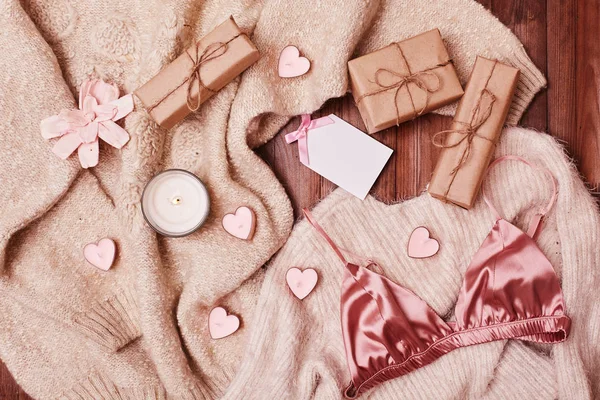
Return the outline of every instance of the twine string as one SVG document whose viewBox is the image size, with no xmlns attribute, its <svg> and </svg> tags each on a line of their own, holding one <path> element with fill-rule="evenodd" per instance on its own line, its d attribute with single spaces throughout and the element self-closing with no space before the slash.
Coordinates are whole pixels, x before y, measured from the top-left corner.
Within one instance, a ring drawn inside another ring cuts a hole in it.
<svg viewBox="0 0 600 400">
<path fill-rule="evenodd" d="M 220 57 L 227 53 L 229 49 L 229 43 L 241 36 L 242 32 L 226 42 L 215 42 L 207 46 L 200 53 L 200 48 L 201 42 L 198 42 L 193 48 L 193 53 L 190 55 L 190 48 L 184 52 L 192 62 L 190 73 L 183 82 L 179 83 L 172 89 L 167 91 L 161 98 L 154 102 L 151 106 L 147 107 L 148 112 L 152 112 L 158 106 L 180 88 L 187 83 L 188 85 L 186 102 L 189 110 L 193 112 L 197 111 L 202 103 L 201 94 L 203 89 L 212 93 L 218 92 L 212 89 L 205 84 L 201 75 L 201 69 L 203 65 Z M 194 100 L 193 91 L 194 87 L 198 87 L 198 96 Z"/>
<path fill-rule="evenodd" d="M 496 140 L 492 140 L 477 131 L 482 127 L 492 114 L 494 105 L 497 99 L 495 95 L 487 88 L 498 62 L 496 60 L 493 66 L 482 90 L 472 111 L 470 121 L 467 123 L 454 119 L 453 123 L 462 127 L 442 131 L 435 134 L 432 139 L 433 145 L 439 148 L 447 149 L 450 148 L 456 148 L 466 141 L 466 145 L 457 164 L 450 173 L 451 178 L 443 198 L 447 201 L 451 188 L 459 171 L 464 167 L 470 158 L 473 151 L 474 139 L 477 138 L 482 139 L 496 145 Z M 463 136 L 454 143 L 446 143 L 448 136 L 455 133 Z M 482 105 L 486 99 L 488 105 L 482 110 Z"/>
<path fill-rule="evenodd" d="M 398 42 L 394 44 L 399 53 L 406 67 L 408 74 L 402 74 L 386 68 L 381 68 L 376 71 L 373 82 L 380 88 L 362 95 L 356 100 L 359 104 L 364 98 L 378 95 L 391 90 L 395 90 L 394 97 L 394 103 L 396 111 L 396 125 L 399 125 L 401 116 L 399 107 L 400 95 L 402 88 L 406 86 L 408 94 L 413 109 L 414 119 L 420 116 L 428 109 L 431 94 L 441 89 L 441 81 L 439 77 L 433 70 L 448 64 L 436 65 L 435 67 L 418 72 L 412 74 L 409 64 Z M 419 109 L 416 107 L 413 96 L 408 86 L 409 84 L 413 84 L 426 94 L 425 104 Z M 395 78 L 392 83 L 385 83 L 381 76 L 385 73 L 391 75 Z M 428 84 L 426 77 L 432 78 L 433 85 Z"/>
</svg>

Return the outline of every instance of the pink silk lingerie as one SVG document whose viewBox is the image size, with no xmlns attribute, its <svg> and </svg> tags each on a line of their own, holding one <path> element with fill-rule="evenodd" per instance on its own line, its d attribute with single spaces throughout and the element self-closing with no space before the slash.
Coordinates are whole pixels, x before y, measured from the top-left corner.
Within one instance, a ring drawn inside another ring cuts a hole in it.
<svg viewBox="0 0 600 400">
<path fill-rule="evenodd" d="M 351 373 L 352 381 L 345 391 L 346 398 L 353 399 L 379 384 L 406 374 L 433 362 L 445 354 L 457 348 L 494 341 L 513 338 L 543 343 L 557 343 L 565 340 L 569 334 L 570 318 L 565 315 L 565 306 L 559 281 L 551 264 L 533 239 L 544 215 L 552 208 L 557 196 L 556 182 L 550 171 L 543 169 L 552 181 L 554 193 L 548 205 L 533 218 L 526 233 L 502 218 L 483 192 L 483 196 L 496 219 L 490 232 L 475 255 L 466 271 L 463 284 L 455 308 L 455 322 L 446 322 L 420 298 L 412 292 L 368 268 L 348 263 L 338 247 L 305 209 L 305 214 L 308 220 L 325 238 L 345 265 L 341 296 L 341 319 L 347 362 Z M 505 160 L 528 161 L 512 156 L 505 156 L 495 161 L 490 168 Z"/>
</svg>

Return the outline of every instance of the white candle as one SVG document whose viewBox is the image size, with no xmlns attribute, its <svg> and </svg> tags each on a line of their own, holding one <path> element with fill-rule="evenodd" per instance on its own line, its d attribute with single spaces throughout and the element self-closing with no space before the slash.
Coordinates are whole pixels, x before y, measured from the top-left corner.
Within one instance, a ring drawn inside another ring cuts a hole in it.
<svg viewBox="0 0 600 400">
<path fill-rule="evenodd" d="M 146 220 L 152 228 L 162 235 L 173 237 L 180 237 L 188 235 L 197 230 L 204 222 L 208 216 L 210 207 L 210 201 L 207 189 L 200 179 L 188 171 L 176 169 L 171 169 L 156 175 L 146 186 L 142 195 L 142 212 Z"/>
</svg>

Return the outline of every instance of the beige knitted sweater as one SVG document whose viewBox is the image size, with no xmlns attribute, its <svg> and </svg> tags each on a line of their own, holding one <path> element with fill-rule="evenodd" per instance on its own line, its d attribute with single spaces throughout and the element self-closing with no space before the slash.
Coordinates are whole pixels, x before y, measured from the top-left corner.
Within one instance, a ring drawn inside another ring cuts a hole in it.
<svg viewBox="0 0 600 400">
<path fill-rule="evenodd" d="M 253 325 L 256 300 L 264 276 L 261 267 L 285 242 L 293 222 L 289 199 L 269 168 L 250 150 L 270 139 L 294 115 L 315 111 L 329 98 L 343 96 L 347 90 L 347 60 L 437 26 L 442 31 L 463 83 L 477 54 L 518 66 L 523 72 L 509 122 L 516 123 L 533 96 L 546 82 L 527 56 L 518 40 L 481 6 L 469 0 L 299 0 L 294 2 L 271 0 L 116 0 L 94 1 L 56 0 L 0 0 L 0 319 L 0 356 L 22 387 L 35 398 L 120 399 L 196 399 L 221 397 L 237 372 L 247 339 L 248 327 Z M 78 88 L 87 78 L 100 78 L 118 85 L 123 93 L 130 93 L 152 77 L 193 42 L 231 15 L 250 34 L 263 56 L 259 62 L 174 129 L 162 131 L 139 105 L 123 122 L 132 139 L 121 151 L 102 145 L 98 167 L 81 171 L 75 156 L 65 162 L 56 157 L 40 133 L 40 120 L 76 106 Z M 159 238 L 143 221 L 139 205 L 141 191 L 153 174 L 166 168 L 184 168 L 198 175 L 209 187 L 212 200 L 210 219 L 202 229 L 185 239 Z M 248 205 L 257 213 L 257 230 L 252 242 L 239 241 L 222 231 L 220 219 L 240 205 Z M 310 73 L 299 79 L 283 80 L 276 76 L 276 62 L 282 47 L 294 43 L 314 62 Z M 114 238 L 119 249 L 116 263 L 108 273 L 98 270 L 83 261 L 83 245 L 105 237 Z M 207 331 L 208 312 L 219 304 L 242 318 L 242 328 L 235 335 L 218 341 L 211 340 Z M 280 373 L 275 369 L 265 382 L 272 382 Z M 316 375 L 297 381 L 306 386 Z M 284 322 L 277 329 L 293 328 Z M 345 371 L 337 371 L 342 382 Z M 441 111 L 451 114 L 452 106 Z M 281 376 L 282 386 L 289 380 Z"/>
<path fill-rule="evenodd" d="M 550 136 L 519 128 L 506 129 L 495 155 L 519 155 L 536 165 L 549 168 L 558 181 L 559 194 L 555 207 L 544 220 L 537 242 L 561 279 L 567 314 L 572 318 L 571 334 L 565 343 L 542 345 L 512 340 L 505 340 L 463 348 L 445 355 L 431 364 L 380 386 L 365 396 L 372 400 L 417 399 L 598 399 L 600 394 L 600 255 L 597 250 L 600 233 L 600 217 L 595 203 L 561 148 Z M 342 399 L 342 391 L 350 381 L 344 350 L 340 319 L 340 296 L 343 266 L 323 237 L 303 219 L 295 227 L 287 243 L 268 267 L 244 360 L 224 399 Z M 345 250 L 350 262 L 365 265 L 364 257 L 374 260 L 381 266 L 384 275 L 417 294 L 441 316 L 452 317 L 466 268 L 494 223 L 494 216 L 481 198 L 470 212 L 436 200 L 425 194 L 400 204 L 386 205 L 369 196 L 363 203 L 338 188 L 314 209 L 313 215 L 336 243 Z M 520 163 L 504 162 L 492 171 L 485 184 L 486 191 L 498 210 L 507 220 L 524 229 L 541 206 L 546 205 L 552 194 L 551 185 L 542 174 Z M 409 258 L 406 251 L 409 235 L 417 226 L 426 226 L 440 243 L 440 252 L 432 258 L 418 260 Z M 285 282 L 286 271 L 292 267 L 315 269 L 319 275 L 318 285 L 308 297 L 301 301 L 294 297 Z"/>
</svg>

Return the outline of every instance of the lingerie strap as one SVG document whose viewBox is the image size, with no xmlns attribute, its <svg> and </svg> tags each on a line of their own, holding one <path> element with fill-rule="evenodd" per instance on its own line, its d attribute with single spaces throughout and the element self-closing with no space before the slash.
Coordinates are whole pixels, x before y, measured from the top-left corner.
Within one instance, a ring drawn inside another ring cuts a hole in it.
<svg viewBox="0 0 600 400">
<path fill-rule="evenodd" d="M 549 169 L 533 165 L 522 157 L 507 155 L 498 158 L 491 163 L 486 173 L 487 175 L 496 166 L 501 162 L 510 160 L 522 162 L 532 168 L 544 172 L 547 177 L 549 177 L 552 185 L 553 193 L 548 203 L 543 208 L 542 206 L 531 221 L 527 231 L 527 235 L 533 238 L 538 230 L 542 219 L 552 208 L 556 201 L 558 192 L 556 179 Z M 503 219 L 500 215 L 490 199 L 485 192 L 485 186 L 482 184 L 482 196 L 485 202 L 493 213 L 496 220 Z"/>
<path fill-rule="evenodd" d="M 334 251 L 344 264 L 345 266 L 348 263 L 341 251 L 335 243 L 331 238 L 313 217 L 311 213 L 307 209 L 303 209 L 303 212 L 309 223 L 323 236 Z"/>
<path fill-rule="evenodd" d="M 506 155 L 498 158 L 490 164 L 486 174 L 501 162 L 510 160 L 522 162 L 535 169 L 543 171 L 545 175 L 549 177 L 552 184 L 553 193 L 549 202 L 539 210 L 532 220 L 527 231 L 527 235 L 533 238 L 538 230 L 542 219 L 552 208 L 557 198 L 557 181 L 549 169 L 535 166 L 526 160 L 518 156 Z M 347 265 L 348 263 L 341 250 L 331 238 L 314 218 L 308 209 L 302 209 L 307 220 L 328 243 L 343 263 Z M 482 186 L 482 197 L 492 212 L 497 221 L 503 218 L 500 215 L 490 199 L 486 194 L 484 186 Z M 369 259 L 370 264 L 378 264 Z"/>
</svg>

